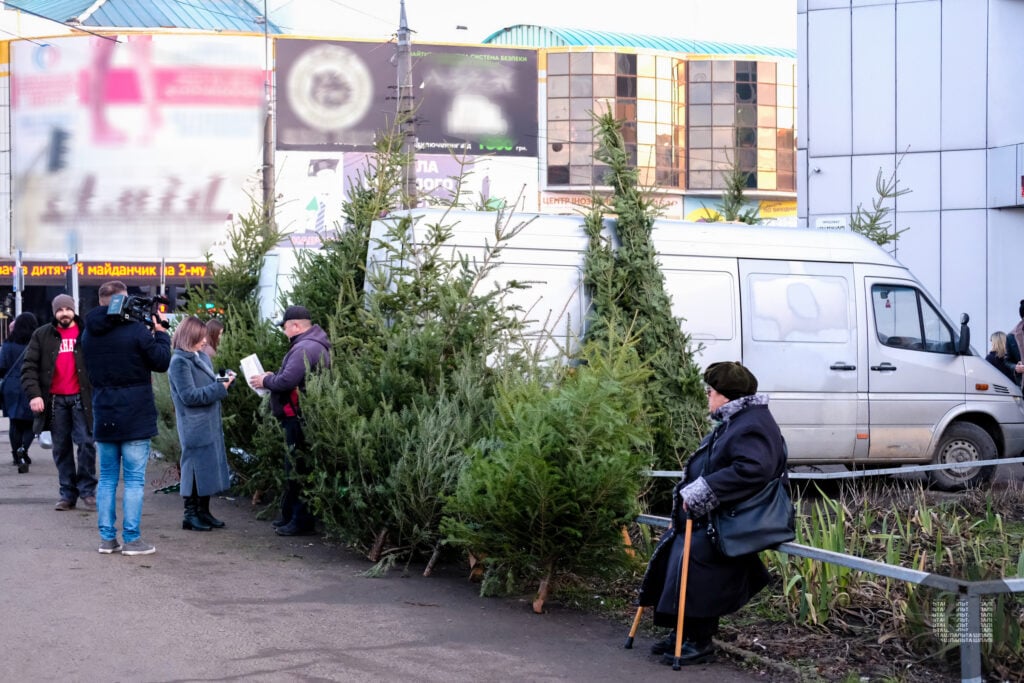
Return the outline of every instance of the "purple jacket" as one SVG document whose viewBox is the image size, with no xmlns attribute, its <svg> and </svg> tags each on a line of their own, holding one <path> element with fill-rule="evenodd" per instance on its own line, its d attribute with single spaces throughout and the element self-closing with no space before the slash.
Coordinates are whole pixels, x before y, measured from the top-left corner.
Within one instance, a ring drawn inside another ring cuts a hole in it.
<svg viewBox="0 0 1024 683">
<path fill-rule="evenodd" d="M 298 415 L 298 395 L 305 387 L 307 360 L 310 370 L 330 367 L 330 353 L 331 345 L 327 335 L 322 328 L 314 324 L 310 329 L 292 338 L 289 349 L 284 358 L 280 370 L 265 377 L 263 381 L 263 387 L 271 391 L 270 400 L 272 414 L 279 418 Z"/>
</svg>

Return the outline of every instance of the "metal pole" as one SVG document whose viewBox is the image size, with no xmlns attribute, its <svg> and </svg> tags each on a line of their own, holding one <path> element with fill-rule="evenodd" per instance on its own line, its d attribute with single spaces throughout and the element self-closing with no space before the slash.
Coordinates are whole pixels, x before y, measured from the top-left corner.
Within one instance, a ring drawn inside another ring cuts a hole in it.
<svg viewBox="0 0 1024 683">
<path fill-rule="evenodd" d="M 266 110 L 263 135 L 262 187 L 263 216 L 268 225 L 272 225 L 274 217 L 275 185 L 274 136 L 272 82 L 273 77 L 271 68 L 269 30 L 269 19 L 267 5 L 267 0 L 263 2 L 264 13 L 261 18 L 263 25 L 265 46 L 265 102 Z"/>
<path fill-rule="evenodd" d="M 407 23 L 404 0 L 401 0 L 400 26 L 397 36 L 398 98 L 397 119 L 402 135 L 402 151 L 405 186 L 403 201 L 403 208 L 414 208 L 417 204 L 415 157 L 416 148 L 415 111 L 412 77 L 411 44 L 411 33 Z"/>
<path fill-rule="evenodd" d="M 22 250 L 18 249 L 16 255 L 15 266 L 13 274 L 13 281 L 12 285 L 15 292 L 15 318 L 22 313 L 22 291 L 24 284 L 24 279 L 22 269 Z"/>
<path fill-rule="evenodd" d="M 962 593 L 958 596 L 958 615 L 957 624 L 960 643 L 961 679 L 962 683 L 982 683 L 981 648 L 981 641 L 983 637 L 981 618 L 981 596 L 969 590 L 966 594 Z"/>
</svg>

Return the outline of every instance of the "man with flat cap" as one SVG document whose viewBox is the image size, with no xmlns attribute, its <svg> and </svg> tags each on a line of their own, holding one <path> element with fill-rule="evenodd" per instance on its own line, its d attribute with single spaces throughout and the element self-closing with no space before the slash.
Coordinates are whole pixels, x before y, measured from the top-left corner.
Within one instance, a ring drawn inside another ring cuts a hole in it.
<svg viewBox="0 0 1024 683">
<path fill-rule="evenodd" d="M 75 300 L 67 294 L 59 294 L 52 300 L 53 322 L 35 329 L 26 351 L 21 377 L 22 386 L 30 402 L 30 408 L 37 415 L 35 432 L 50 431 L 52 436 L 53 457 L 58 472 L 60 497 L 54 508 L 59 511 L 68 511 L 79 505 L 85 510 L 96 510 L 96 451 L 92 434 L 92 409 L 91 386 L 78 342 L 83 328 L 82 320 L 76 313 Z M 76 445 L 78 450 L 76 464 L 75 451 Z"/>
<path fill-rule="evenodd" d="M 663 535 L 652 555 L 640 588 L 638 605 L 654 608 L 655 625 L 674 628 L 677 623 L 686 516 L 692 520 L 692 540 L 690 549 L 680 665 L 703 664 L 716 656 L 712 640 L 718 631 L 719 617 L 737 611 L 768 584 L 769 575 L 757 553 L 731 558 L 719 553 L 708 533 L 709 512 L 723 505 L 730 507 L 757 494 L 770 482 L 786 473 L 786 453 L 782 433 L 768 409 L 768 397 L 757 393 L 758 379 L 739 362 L 722 362 L 710 364 L 703 375 L 713 428 L 687 462 L 683 478 L 674 489 L 671 527 Z M 651 646 L 651 654 L 662 655 L 664 664 L 674 664 L 675 632 Z"/>
<path fill-rule="evenodd" d="M 287 308 L 281 321 L 277 323 L 290 340 L 290 346 L 277 373 L 266 373 L 249 378 L 252 387 L 269 389 L 272 414 L 280 421 L 285 434 L 287 449 L 284 464 L 286 481 L 281 506 L 281 517 L 273 521 L 278 535 L 291 536 L 308 534 L 315 531 L 315 521 L 309 511 L 296 476 L 308 475 L 309 469 L 303 454 L 305 447 L 299 396 L 305 389 L 307 363 L 310 371 L 329 367 L 331 343 L 321 326 L 312 323 L 309 311 L 304 306 L 294 305 Z"/>
</svg>

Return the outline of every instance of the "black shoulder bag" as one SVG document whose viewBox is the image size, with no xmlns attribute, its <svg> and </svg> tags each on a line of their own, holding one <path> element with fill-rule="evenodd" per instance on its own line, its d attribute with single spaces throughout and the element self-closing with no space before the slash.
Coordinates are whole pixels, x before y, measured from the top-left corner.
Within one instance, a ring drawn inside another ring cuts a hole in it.
<svg viewBox="0 0 1024 683">
<path fill-rule="evenodd" d="M 733 558 L 762 551 L 795 539 L 795 510 L 789 494 L 787 481 L 784 475 L 771 481 L 758 493 L 729 507 L 721 506 L 710 512 L 707 532 L 712 542 L 723 555 Z"/>
</svg>

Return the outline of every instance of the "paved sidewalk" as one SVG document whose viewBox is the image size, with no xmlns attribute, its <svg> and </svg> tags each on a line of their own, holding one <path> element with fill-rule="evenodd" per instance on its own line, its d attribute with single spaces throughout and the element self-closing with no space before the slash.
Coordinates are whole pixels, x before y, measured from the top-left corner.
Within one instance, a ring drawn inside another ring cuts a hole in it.
<svg viewBox="0 0 1024 683">
<path fill-rule="evenodd" d="M 33 444 L 31 472 L 19 475 L 11 462 L 5 418 L 0 423 L 0 668 L 8 681 L 438 681 L 580 681 L 681 680 L 732 683 L 768 680 L 724 662 L 675 672 L 646 653 L 651 639 L 639 639 L 635 649 L 623 650 L 624 627 L 554 606 L 547 615 L 533 615 L 527 602 L 480 598 L 459 567 L 442 568 L 433 578 L 422 578 L 419 567 L 406 579 L 397 571 L 377 580 L 361 576 L 370 563 L 315 537 L 285 539 L 274 535 L 269 522 L 258 521 L 248 501 L 213 499 L 210 509 L 228 524 L 222 531 L 182 531 L 180 495 L 153 493 L 163 468 L 151 461 L 142 522 L 142 538 L 158 547 L 152 556 L 99 555 L 95 512 L 54 510 L 59 488 L 51 453 Z"/>
</svg>

